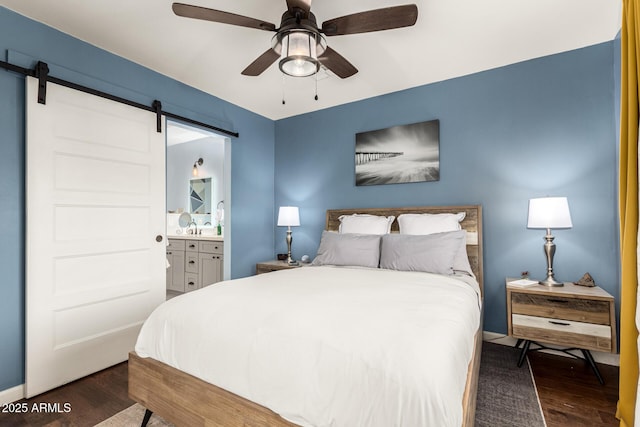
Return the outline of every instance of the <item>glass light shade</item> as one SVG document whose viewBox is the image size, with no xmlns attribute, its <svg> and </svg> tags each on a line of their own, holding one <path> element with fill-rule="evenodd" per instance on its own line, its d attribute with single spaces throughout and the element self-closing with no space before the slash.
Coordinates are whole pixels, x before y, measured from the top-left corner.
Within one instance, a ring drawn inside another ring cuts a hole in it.
<svg viewBox="0 0 640 427">
<path fill-rule="evenodd" d="M 572 228 L 572 222 L 568 202 L 566 197 L 547 197 L 543 198 L 529 199 L 528 221 L 527 228 L 551 229 Z"/>
<path fill-rule="evenodd" d="M 279 211 L 277 225 L 280 226 L 300 226 L 299 211 L 298 207 L 288 206 L 283 206 L 279 208 Z"/>
<path fill-rule="evenodd" d="M 283 35 L 279 41 L 280 46 L 276 43 L 273 49 L 280 48 L 280 58 L 279 67 L 283 73 L 296 77 L 305 77 L 315 74 L 319 69 L 320 65 L 317 59 L 318 51 L 318 47 L 321 50 L 320 55 L 324 50 L 321 40 L 316 40 L 316 34 L 305 30 L 294 30 Z"/>
<path fill-rule="evenodd" d="M 194 163 L 192 171 L 192 175 L 196 178 L 199 174 L 198 165 L 202 166 L 204 162 L 203 158 L 198 158 Z"/>
</svg>

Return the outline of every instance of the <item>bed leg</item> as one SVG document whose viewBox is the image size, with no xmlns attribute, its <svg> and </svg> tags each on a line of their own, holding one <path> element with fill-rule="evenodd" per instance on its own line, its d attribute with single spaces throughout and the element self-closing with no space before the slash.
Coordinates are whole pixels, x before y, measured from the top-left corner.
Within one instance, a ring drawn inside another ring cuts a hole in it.
<svg viewBox="0 0 640 427">
<path fill-rule="evenodd" d="M 153 412 L 148 409 L 146 409 L 145 412 L 141 426 L 142 427 L 146 427 L 153 413 Z"/>
</svg>

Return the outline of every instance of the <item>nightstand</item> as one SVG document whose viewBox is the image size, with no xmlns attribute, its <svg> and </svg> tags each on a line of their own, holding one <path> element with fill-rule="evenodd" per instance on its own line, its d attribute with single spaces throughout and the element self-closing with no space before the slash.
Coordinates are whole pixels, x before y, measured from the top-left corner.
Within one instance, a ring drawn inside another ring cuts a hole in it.
<svg viewBox="0 0 640 427">
<path fill-rule="evenodd" d="M 275 260 L 270 261 L 262 262 L 256 264 L 256 274 L 261 274 L 279 270 L 283 270 L 287 269 L 298 268 L 308 264 L 304 264 L 300 262 L 298 265 L 290 265 L 285 261 Z"/>
<path fill-rule="evenodd" d="M 527 351 L 548 348 L 538 342 L 570 347 L 565 349 L 552 349 L 564 352 L 573 357 L 579 357 L 568 351 L 580 350 L 601 384 L 605 384 L 590 352 L 592 350 L 610 352 L 616 352 L 616 336 L 614 298 L 600 287 L 582 287 L 566 281 L 562 287 L 550 287 L 539 285 L 528 287 L 518 287 L 508 283 L 516 278 L 506 278 L 506 287 L 508 322 L 508 335 L 518 339 L 517 348 L 524 342 L 518 363 L 521 367 Z M 540 348 L 530 349 L 532 343 Z"/>
</svg>

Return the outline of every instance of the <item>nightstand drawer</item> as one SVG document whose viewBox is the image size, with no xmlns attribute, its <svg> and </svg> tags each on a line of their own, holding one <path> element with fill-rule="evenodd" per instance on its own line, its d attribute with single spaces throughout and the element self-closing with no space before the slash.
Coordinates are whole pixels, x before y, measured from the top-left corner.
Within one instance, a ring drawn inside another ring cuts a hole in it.
<svg viewBox="0 0 640 427">
<path fill-rule="evenodd" d="M 524 338 L 530 340 L 562 345 L 569 345 L 584 349 L 596 350 L 609 352 L 612 351 L 612 344 L 611 327 L 599 324 L 590 323 L 568 320 L 560 320 L 557 318 L 549 318 L 518 314 L 512 314 L 512 330 L 514 338 Z"/>
<path fill-rule="evenodd" d="M 572 321 L 583 322 L 602 325 L 610 325 L 611 320 L 610 305 L 608 301 L 601 301 L 589 299 L 577 298 L 572 298 L 561 296 L 540 295 L 525 293 L 511 293 L 511 309 L 513 314 L 519 314 L 533 316 L 547 317 Z"/>
</svg>

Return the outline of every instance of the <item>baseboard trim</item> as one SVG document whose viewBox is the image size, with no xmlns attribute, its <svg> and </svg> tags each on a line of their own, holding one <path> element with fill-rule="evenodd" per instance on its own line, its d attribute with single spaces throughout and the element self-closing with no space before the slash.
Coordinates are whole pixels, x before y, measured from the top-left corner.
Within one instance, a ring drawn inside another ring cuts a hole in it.
<svg viewBox="0 0 640 427">
<path fill-rule="evenodd" d="M 506 335 L 487 331 L 483 331 L 483 341 L 485 341 L 508 346 L 514 346 L 517 341 L 516 339 Z M 591 351 L 593 357 L 596 362 L 599 363 L 615 366 L 619 366 L 620 363 L 619 358 L 619 354 L 608 353 L 595 351 Z M 550 350 L 540 350 L 547 353 L 570 357 L 570 356 L 563 352 Z M 553 345 L 544 344 L 547 346 L 554 347 Z M 556 347 L 560 348 L 562 347 L 558 346 Z"/>
<path fill-rule="evenodd" d="M 24 398 L 24 384 L 23 384 L 4 390 L 0 391 L 0 405 L 3 405 L 14 402 L 23 398 Z"/>
</svg>

